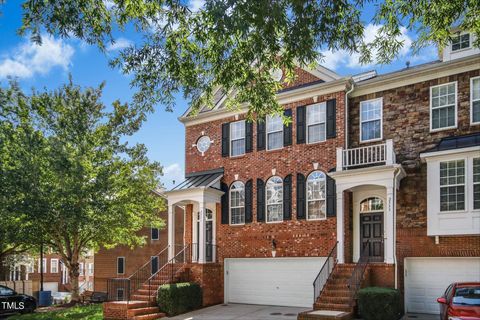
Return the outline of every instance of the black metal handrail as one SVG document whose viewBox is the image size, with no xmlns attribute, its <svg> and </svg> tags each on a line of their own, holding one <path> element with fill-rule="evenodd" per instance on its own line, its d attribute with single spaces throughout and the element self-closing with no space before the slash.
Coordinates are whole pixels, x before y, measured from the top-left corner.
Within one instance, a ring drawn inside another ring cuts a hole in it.
<svg viewBox="0 0 480 320">
<path fill-rule="evenodd" d="M 322 292 L 324 288 L 326 283 L 337 262 L 337 250 L 338 240 L 331 250 L 313 283 L 314 291 L 314 303 Z"/>
<path fill-rule="evenodd" d="M 364 245 L 360 254 L 359 260 L 355 266 L 347 285 L 350 293 L 350 304 L 352 305 L 363 280 L 365 271 L 370 261 L 370 242 L 368 239 L 364 244 Z"/>
</svg>

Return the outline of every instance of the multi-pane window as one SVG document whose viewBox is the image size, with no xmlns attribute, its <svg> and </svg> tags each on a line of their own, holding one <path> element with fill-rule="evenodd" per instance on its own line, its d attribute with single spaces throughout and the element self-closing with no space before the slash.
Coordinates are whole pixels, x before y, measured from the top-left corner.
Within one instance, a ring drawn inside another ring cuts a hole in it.
<svg viewBox="0 0 480 320">
<path fill-rule="evenodd" d="M 58 259 L 51 259 L 50 264 L 50 272 L 53 273 L 58 273 Z"/>
<path fill-rule="evenodd" d="M 245 191 L 244 184 L 240 181 L 236 181 L 231 185 L 230 190 L 230 222 L 232 225 L 237 224 L 243 224 L 245 221 Z"/>
<path fill-rule="evenodd" d="M 89 275 L 93 275 L 94 273 L 94 263 L 89 263 L 88 266 L 88 273 Z"/>
<path fill-rule="evenodd" d="M 476 77 L 471 79 L 471 123 L 480 123 L 480 77 Z"/>
<path fill-rule="evenodd" d="M 232 122 L 230 125 L 230 144 L 231 156 L 236 156 L 243 155 L 245 152 L 245 122 L 243 119 L 242 121 Z"/>
<path fill-rule="evenodd" d="M 361 141 L 377 140 L 382 138 L 382 108 L 383 102 L 381 98 L 379 99 L 369 100 L 360 102 L 360 121 L 361 123 L 360 127 Z"/>
<path fill-rule="evenodd" d="M 269 179 L 266 184 L 266 206 L 267 214 L 266 216 L 267 222 L 278 222 L 283 221 L 283 181 L 279 176 L 274 176 Z"/>
<path fill-rule="evenodd" d="M 470 46 L 470 35 L 469 33 L 465 33 L 465 34 L 458 35 L 452 38 L 452 51 L 455 51 L 467 48 L 471 47 Z"/>
<path fill-rule="evenodd" d="M 272 116 L 267 116 L 266 121 L 267 144 L 267 150 L 279 149 L 283 147 L 283 123 L 281 115 L 274 115 Z"/>
<path fill-rule="evenodd" d="M 440 162 L 440 211 L 450 211 L 465 210 L 465 160 L 453 160 L 455 161 Z"/>
<path fill-rule="evenodd" d="M 84 263 L 79 263 L 79 275 L 82 276 L 84 275 Z"/>
<path fill-rule="evenodd" d="M 372 212 L 383 211 L 384 207 L 383 206 L 383 201 L 379 198 L 375 197 L 371 197 L 364 200 L 360 203 L 360 211 L 363 212 Z"/>
<path fill-rule="evenodd" d="M 456 90 L 457 92 L 456 82 L 446 84 L 432 87 L 431 87 L 430 91 L 431 115 L 430 114 L 431 121 L 431 130 L 455 127 L 456 123 Z"/>
<path fill-rule="evenodd" d="M 117 274 L 124 274 L 125 272 L 125 257 L 117 257 Z"/>
<path fill-rule="evenodd" d="M 307 143 L 313 143 L 323 141 L 326 139 L 326 103 L 318 103 L 320 104 L 315 104 L 307 106 L 307 113 L 306 117 L 307 119 Z"/>
<path fill-rule="evenodd" d="M 307 220 L 315 220 L 322 219 L 326 218 L 326 177 L 324 173 L 320 171 L 314 171 L 308 176 L 307 181 Z"/>
<path fill-rule="evenodd" d="M 40 273 L 43 268 L 43 274 L 44 273 L 48 272 L 47 271 L 47 258 L 43 258 L 43 267 L 42 269 L 41 266 L 42 265 L 41 262 L 42 260 L 40 259 L 39 258 L 38 267 L 38 273 Z"/>
<path fill-rule="evenodd" d="M 480 209 L 480 158 L 474 158 L 473 161 L 473 208 L 476 209 Z"/>
</svg>

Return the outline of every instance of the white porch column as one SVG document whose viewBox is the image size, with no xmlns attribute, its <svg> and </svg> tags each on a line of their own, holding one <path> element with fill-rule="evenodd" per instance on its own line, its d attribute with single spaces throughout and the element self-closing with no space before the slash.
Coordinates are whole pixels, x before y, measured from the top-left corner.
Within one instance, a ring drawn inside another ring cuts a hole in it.
<svg viewBox="0 0 480 320">
<path fill-rule="evenodd" d="M 174 209 L 173 205 L 169 204 L 168 207 L 168 256 L 168 260 L 174 259 L 175 255 L 175 222 Z"/>
<path fill-rule="evenodd" d="M 392 185 L 392 187 L 386 187 L 387 200 L 387 204 L 385 222 L 385 241 L 384 245 L 385 263 L 394 263 L 394 245 L 395 247 L 394 231 L 395 225 L 394 227 L 395 204 L 394 206 L 395 197 L 394 192 L 395 194 L 395 189 Z"/>
<path fill-rule="evenodd" d="M 198 240 L 199 238 L 199 242 L 198 244 L 199 248 L 198 253 L 199 251 L 198 263 L 205 263 L 205 203 L 203 202 L 199 202 L 199 235 Z"/>
<path fill-rule="evenodd" d="M 337 219 L 336 224 L 337 222 L 337 255 L 338 263 L 344 263 L 344 218 L 343 195 L 343 190 L 339 190 L 341 191 L 337 191 Z"/>
</svg>

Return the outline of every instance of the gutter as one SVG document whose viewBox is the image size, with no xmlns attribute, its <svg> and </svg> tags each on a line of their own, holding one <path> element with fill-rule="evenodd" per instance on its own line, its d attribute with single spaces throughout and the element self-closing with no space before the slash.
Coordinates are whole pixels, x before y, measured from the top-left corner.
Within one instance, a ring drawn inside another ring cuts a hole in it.
<svg viewBox="0 0 480 320">
<path fill-rule="evenodd" d="M 355 88 L 355 82 L 353 81 L 351 81 L 351 88 L 346 92 L 345 97 L 345 117 L 344 121 L 345 125 L 345 143 L 344 148 L 347 149 L 348 147 L 348 96 Z"/>
<path fill-rule="evenodd" d="M 394 208 L 393 225 L 393 245 L 394 243 L 393 252 L 394 263 L 395 269 L 394 288 L 398 290 L 398 266 L 397 262 L 396 245 L 396 218 L 397 214 L 396 210 L 397 206 L 396 207 L 397 183 L 397 178 L 401 170 L 397 169 L 394 174 L 394 193 L 393 195 L 394 199 L 393 204 Z"/>
</svg>

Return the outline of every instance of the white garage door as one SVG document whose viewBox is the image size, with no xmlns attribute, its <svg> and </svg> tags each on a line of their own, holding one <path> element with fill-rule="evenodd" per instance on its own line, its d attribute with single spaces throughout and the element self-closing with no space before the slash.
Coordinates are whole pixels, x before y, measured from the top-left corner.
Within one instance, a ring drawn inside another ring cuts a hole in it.
<svg viewBox="0 0 480 320">
<path fill-rule="evenodd" d="M 443 258 L 411 258 L 405 259 L 405 294 L 406 308 L 408 312 L 438 314 L 439 312 L 439 307 L 436 299 L 442 296 L 448 286 L 453 282 L 472 281 L 480 281 L 480 258 Z"/>
<path fill-rule="evenodd" d="M 52 291 L 50 292 L 54 293 L 58 292 L 58 282 L 45 282 L 44 285 L 44 291 Z"/>
<path fill-rule="evenodd" d="M 319 257 L 317 258 L 277 258 L 225 259 L 225 301 L 233 303 L 260 304 L 264 305 L 285 306 L 311 307 L 313 302 L 313 282 L 326 258 Z"/>
</svg>

